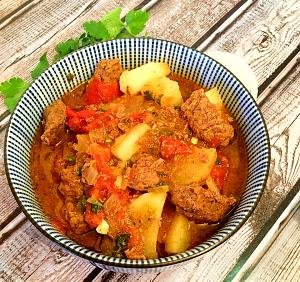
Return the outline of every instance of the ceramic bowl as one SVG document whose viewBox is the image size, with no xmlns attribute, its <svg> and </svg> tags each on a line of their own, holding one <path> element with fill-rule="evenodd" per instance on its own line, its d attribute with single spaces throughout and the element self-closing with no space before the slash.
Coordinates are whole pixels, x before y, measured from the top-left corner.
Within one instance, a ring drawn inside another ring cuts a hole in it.
<svg viewBox="0 0 300 282">
<path fill-rule="evenodd" d="M 47 237 L 75 255 L 85 258 L 101 268 L 131 273 L 138 272 L 157 272 L 178 266 L 209 251 L 222 243 L 237 231 L 244 223 L 256 206 L 264 188 L 268 174 L 270 154 L 268 134 L 264 120 L 254 100 L 239 80 L 224 67 L 205 54 L 176 43 L 154 39 L 121 39 L 98 44 L 82 49 L 69 55 L 50 67 L 34 81 L 19 102 L 11 118 L 6 138 L 5 157 L 7 175 L 11 189 L 18 203 L 30 221 Z M 89 79 L 93 73 L 96 65 L 101 59 L 111 59 L 120 58 L 123 67 L 131 69 L 151 61 L 164 62 L 168 63 L 172 72 L 194 81 L 207 88 L 217 86 L 227 108 L 238 123 L 245 140 L 248 159 L 248 175 L 245 190 L 239 204 L 224 226 L 215 233 L 211 238 L 194 248 L 182 253 L 158 259 L 136 260 L 111 257 L 96 252 L 79 245 L 62 234 L 50 224 L 35 196 L 29 172 L 29 165 L 31 146 L 36 130 L 42 119 L 42 114 L 46 107 L 79 84 Z M 75 77 L 70 81 L 66 78 L 70 72 Z"/>
</svg>

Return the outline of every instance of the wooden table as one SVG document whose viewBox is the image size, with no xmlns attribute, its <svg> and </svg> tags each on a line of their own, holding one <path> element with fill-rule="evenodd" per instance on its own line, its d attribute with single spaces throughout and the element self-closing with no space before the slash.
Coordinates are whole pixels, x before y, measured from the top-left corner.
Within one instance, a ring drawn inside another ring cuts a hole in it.
<svg viewBox="0 0 300 282">
<path fill-rule="evenodd" d="M 84 21 L 99 18 L 108 11 L 118 6 L 122 7 L 124 16 L 128 10 L 138 7 L 150 10 L 151 16 L 146 29 L 151 36 L 178 42 L 202 51 L 211 50 L 222 50 L 234 53 L 244 58 L 254 71 L 257 77 L 259 85 L 258 103 L 266 121 L 270 136 L 272 158 L 269 177 L 265 191 L 254 213 L 239 231 L 222 245 L 179 269 L 158 274 L 134 275 L 115 273 L 95 268 L 89 262 L 70 254 L 40 234 L 37 230 L 24 216 L 13 197 L 6 180 L 3 156 L 4 139 L 8 115 L 1 99 L 0 104 L 1 125 L 0 206 L 0 281 L 7 281 L 185 281 L 220 281 L 224 280 L 271 281 L 300 281 L 300 212 L 299 206 L 300 146 L 300 4 L 300 0 L 224 0 L 220 1 L 204 0 L 162 0 L 158 1 L 122 0 L 71 0 L 67 1 L 55 0 L 0 0 L 0 48 L 1 81 L 17 75 L 30 81 L 30 71 L 36 64 L 40 56 L 47 51 L 51 58 L 55 44 L 81 33 L 81 25 Z"/>
</svg>

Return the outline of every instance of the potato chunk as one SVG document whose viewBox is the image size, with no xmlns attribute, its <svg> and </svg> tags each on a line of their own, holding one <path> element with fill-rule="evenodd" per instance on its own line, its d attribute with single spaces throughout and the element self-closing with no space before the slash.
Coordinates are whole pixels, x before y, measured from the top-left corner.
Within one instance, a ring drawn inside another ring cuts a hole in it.
<svg viewBox="0 0 300 282">
<path fill-rule="evenodd" d="M 217 158 L 216 149 L 212 148 L 208 149 L 205 148 L 199 149 L 195 147 L 191 155 L 179 155 L 175 156 L 173 161 L 171 165 L 171 178 L 174 183 L 181 184 L 190 184 L 194 182 L 198 182 L 206 180 L 208 178 Z"/>
<path fill-rule="evenodd" d="M 167 77 L 162 77 L 156 78 L 149 81 L 142 87 L 141 92 L 145 97 L 150 96 L 154 100 L 164 107 L 171 106 L 179 106 L 181 105 L 183 101 L 181 93 L 179 87 L 178 82 L 172 80 Z"/>
<path fill-rule="evenodd" d="M 217 106 L 222 106 L 223 104 L 223 102 L 220 95 L 218 90 L 217 87 L 215 87 L 205 92 L 205 94 L 209 100 L 210 102 L 211 103 L 216 105 Z"/>
<path fill-rule="evenodd" d="M 150 62 L 146 64 L 129 71 L 127 70 L 123 72 L 120 78 L 120 88 L 123 93 L 132 95 L 136 95 L 140 92 L 143 85 L 152 79 L 161 77 L 166 76 L 170 74 L 170 69 L 167 63 L 162 63 L 154 62 Z"/>
<path fill-rule="evenodd" d="M 189 220 L 184 216 L 180 214 L 176 214 L 173 219 L 169 230 L 167 236 L 166 240 L 165 247 L 166 252 L 171 253 L 178 253 L 186 251 L 189 248 L 190 244 L 190 240 L 191 238 L 190 233 Z"/>
<path fill-rule="evenodd" d="M 143 194 L 137 198 L 130 204 L 129 209 L 132 219 L 134 223 L 141 231 L 143 236 L 144 242 L 144 254 L 146 258 L 157 258 L 158 254 L 156 249 L 158 233 L 159 230 L 161 217 L 168 189 L 156 189 L 151 192 Z"/>
<path fill-rule="evenodd" d="M 150 129 L 150 126 L 146 124 L 142 123 L 138 124 L 132 128 L 126 133 L 116 138 L 115 143 L 112 147 L 111 150 L 112 154 L 119 159 L 123 161 L 125 161 L 129 160 L 132 156 L 134 154 L 138 151 L 140 147 L 137 143 L 140 138 Z"/>
</svg>

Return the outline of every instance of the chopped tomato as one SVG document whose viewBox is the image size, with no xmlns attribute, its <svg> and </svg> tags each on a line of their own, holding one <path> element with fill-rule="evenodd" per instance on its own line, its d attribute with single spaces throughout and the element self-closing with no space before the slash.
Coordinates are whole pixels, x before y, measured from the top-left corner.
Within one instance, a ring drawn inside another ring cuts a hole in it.
<svg viewBox="0 0 300 282">
<path fill-rule="evenodd" d="M 100 211 L 101 212 L 94 213 L 92 210 L 92 204 L 90 203 L 86 203 L 85 220 L 87 223 L 91 228 L 96 228 L 101 222 L 104 218 L 104 213 Z"/>
<path fill-rule="evenodd" d="M 95 77 L 90 80 L 90 81 L 86 89 L 84 96 L 85 100 L 87 104 L 92 104 L 107 103 L 115 99 L 116 98 L 121 96 L 121 94 L 118 82 L 104 82 Z"/>
<path fill-rule="evenodd" d="M 161 154 L 163 158 L 169 160 L 178 154 L 181 155 L 187 155 L 192 153 L 192 147 L 185 144 L 184 143 L 169 136 L 162 136 L 160 137 L 161 149 Z"/>
<path fill-rule="evenodd" d="M 218 151 L 218 155 L 216 163 L 211 172 L 211 176 L 219 189 L 222 190 L 224 187 L 225 180 L 227 179 L 229 171 L 229 162 L 227 158 L 219 152 Z"/>
<path fill-rule="evenodd" d="M 140 123 L 144 122 L 147 118 L 148 116 L 147 112 L 143 111 L 145 112 L 136 112 L 132 114 L 131 115 L 129 118 L 130 121 Z"/>
<path fill-rule="evenodd" d="M 99 127 L 113 123 L 117 122 L 118 121 L 116 117 L 110 112 L 98 112 L 94 110 L 84 110 L 78 111 L 76 112 L 69 107 L 67 107 L 66 112 L 67 119 L 66 123 L 70 129 L 76 132 L 81 133 L 87 133 Z"/>
</svg>

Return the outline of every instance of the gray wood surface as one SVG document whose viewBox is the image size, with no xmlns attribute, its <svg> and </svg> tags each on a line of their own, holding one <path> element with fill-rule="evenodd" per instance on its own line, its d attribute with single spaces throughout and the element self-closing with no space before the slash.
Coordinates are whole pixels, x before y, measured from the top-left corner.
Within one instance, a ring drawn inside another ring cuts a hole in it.
<svg viewBox="0 0 300 282">
<path fill-rule="evenodd" d="M 0 281 L 81 281 L 87 277 L 95 277 L 95 281 L 222 281 L 243 255 L 244 251 L 263 228 L 266 222 L 300 177 L 300 65 L 299 61 L 286 67 L 279 83 L 274 84 L 271 92 L 268 88 L 260 95 L 266 98 L 260 106 L 268 127 L 272 149 L 271 169 L 266 189 L 258 206 L 252 216 L 238 232 L 222 245 L 179 269 L 165 272 L 160 274 L 129 275 L 97 270 L 88 262 L 71 255 L 40 234 L 19 210 L 8 186 L 4 170 L 3 149 L 5 130 L 0 133 L 1 158 L 0 167 L 0 196 L 2 200 L 0 206 Z M 151 36 L 174 41 L 191 46 L 205 41 L 205 48 L 211 50 L 225 50 L 242 56 L 254 70 L 260 85 L 271 85 L 280 74 L 278 69 L 295 51 L 300 42 L 300 9 L 298 0 L 272 1 L 240 1 L 234 0 L 212 1 L 187 1 L 161 0 L 150 9 L 151 15 L 147 30 Z M 124 13 L 142 2 L 121 0 L 51 1 L 40 1 L 34 0 L 22 1 L 0 0 L 0 43 L 2 50 L 0 54 L 0 81 L 16 75 L 26 78 L 30 78 L 30 71 L 38 61 L 39 56 L 48 50 L 51 58 L 56 43 L 82 33 L 81 25 L 84 21 L 97 18 L 117 6 L 123 7 Z M 300 280 L 299 265 L 299 211 L 287 226 L 249 276 L 248 281 L 295 281 Z M 0 115 L 6 109 L 0 100 Z M 222 26 L 220 34 L 215 32 Z M 204 50 L 202 43 L 198 49 Z"/>
</svg>

